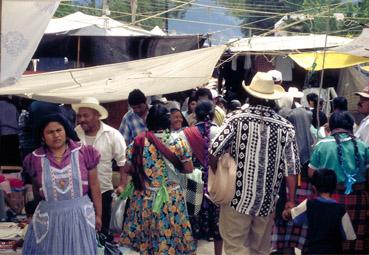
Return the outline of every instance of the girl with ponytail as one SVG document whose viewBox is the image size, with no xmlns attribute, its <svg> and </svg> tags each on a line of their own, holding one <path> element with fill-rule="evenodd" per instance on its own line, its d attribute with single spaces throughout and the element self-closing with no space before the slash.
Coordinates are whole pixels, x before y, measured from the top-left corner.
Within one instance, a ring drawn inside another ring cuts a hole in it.
<svg viewBox="0 0 369 255">
<path fill-rule="evenodd" d="M 213 123 L 214 113 L 214 104 L 210 101 L 207 100 L 199 102 L 195 110 L 197 124 L 193 127 L 186 128 L 184 131 L 185 136 L 193 152 L 193 157 L 194 167 L 202 169 L 202 178 L 204 182 L 204 193 L 200 212 L 196 215 L 190 215 L 190 221 L 193 235 L 196 240 L 203 239 L 210 241 L 214 241 L 214 254 L 218 255 L 222 254 L 222 240 L 220 235 L 218 226 L 219 224 L 219 208 L 208 199 L 207 194 L 207 185 L 209 166 L 209 154 L 208 150 L 210 146 L 212 138 L 216 135 L 218 129 L 217 125 Z"/>
<path fill-rule="evenodd" d="M 368 240 L 369 227 L 367 223 L 369 212 L 369 198 L 366 186 L 368 179 L 369 153 L 369 149 L 365 143 L 358 139 L 353 134 L 354 119 L 348 111 L 339 111 L 332 114 L 329 120 L 329 127 L 331 130 L 331 135 L 318 142 L 314 148 L 310 161 L 309 168 L 309 176 L 312 176 L 313 172 L 325 168 L 334 170 L 337 176 L 337 186 L 336 193 L 333 197 L 338 202 L 344 204 L 352 222 L 357 238 L 355 241 L 343 241 L 343 253 L 364 253 L 369 245 Z"/>
</svg>

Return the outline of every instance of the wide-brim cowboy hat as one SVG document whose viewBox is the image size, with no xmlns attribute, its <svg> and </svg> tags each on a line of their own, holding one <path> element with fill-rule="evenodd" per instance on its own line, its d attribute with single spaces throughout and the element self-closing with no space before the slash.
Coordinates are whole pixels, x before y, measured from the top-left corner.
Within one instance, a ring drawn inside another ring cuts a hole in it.
<svg viewBox="0 0 369 255">
<path fill-rule="evenodd" d="M 80 107 L 81 108 L 90 108 L 96 110 L 100 115 L 99 119 L 106 119 L 108 116 L 108 112 L 104 107 L 100 105 L 99 101 L 95 98 L 91 97 L 86 97 L 82 99 L 80 103 L 76 104 L 72 104 L 72 108 L 77 114 Z"/>
<path fill-rule="evenodd" d="M 249 86 L 243 85 L 244 89 L 251 95 L 258 98 L 270 100 L 273 100 L 282 98 L 286 93 L 283 87 L 279 85 L 275 85 L 272 77 L 270 74 L 263 72 L 257 72 L 253 78 L 250 85 Z"/>
</svg>

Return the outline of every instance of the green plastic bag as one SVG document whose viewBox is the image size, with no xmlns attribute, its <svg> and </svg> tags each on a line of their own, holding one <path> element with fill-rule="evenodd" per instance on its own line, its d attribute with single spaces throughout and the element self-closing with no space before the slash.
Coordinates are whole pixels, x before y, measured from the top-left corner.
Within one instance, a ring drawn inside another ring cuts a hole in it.
<svg viewBox="0 0 369 255">
<path fill-rule="evenodd" d="M 130 182 L 125 188 L 123 192 L 119 195 L 119 199 L 122 200 L 126 200 L 124 199 L 130 198 L 132 197 L 134 190 L 134 186 L 132 182 Z"/>
<path fill-rule="evenodd" d="M 153 206 L 153 212 L 156 213 L 160 213 L 161 209 L 162 209 L 163 205 L 169 201 L 169 195 L 164 183 L 159 189 L 156 195 L 156 197 Z"/>
</svg>

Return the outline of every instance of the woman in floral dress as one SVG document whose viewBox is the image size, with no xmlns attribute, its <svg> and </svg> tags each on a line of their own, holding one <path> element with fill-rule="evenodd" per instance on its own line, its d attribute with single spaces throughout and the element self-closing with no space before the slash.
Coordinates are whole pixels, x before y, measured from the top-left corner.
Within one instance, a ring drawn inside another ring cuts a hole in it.
<svg viewBox="0 0 369 255">
<path fill-rule="evenodd" d="M 120 243 L 124 246 L 129 247 L 143 254 L 195 254 L 195 244 L 193 239 L 186 209 L 185 201 L 180 186 L 180 176 L 178 172 L 174 167 L 170 160 L 166 159 L 158 148 L 158 143 L 169 149 L 182 165 L 184 172 L 191 172 L 193 168 L 191 158 L 191 153 L 186 143 L 179 138 L 174 138 L 170 133 L 164 130 L 169 130 L 170 126 L 169 114 L 167 109 L 160 105 L 155 105 L 150 110 L 147 119 L 147 126 L 149 131 L 137 136 L 132 144 L 128 148 L 127 153 L 127 157 L 131 165 L 129 173 L 132 175 L 135 189 L 131 198 L 125 219 Z M 168 194 L 167 199 L 160 200 L 163 194 Z M 160 141 L 156 143 L 147 137 L 151 137 Z"/>
</svg>

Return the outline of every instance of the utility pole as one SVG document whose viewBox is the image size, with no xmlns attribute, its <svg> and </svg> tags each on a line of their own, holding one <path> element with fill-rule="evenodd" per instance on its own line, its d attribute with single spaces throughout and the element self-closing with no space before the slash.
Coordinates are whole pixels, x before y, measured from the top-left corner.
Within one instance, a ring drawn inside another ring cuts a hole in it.
<svg viewBox="0 0 369 255">
<path fill-rule="evenodd" d="M 104 15 L 108 16 L 110 13 L 109 9 L 108 0 L 103 0 L 102 5 L 102 15 Z"/>
<path fill-rule="evenodd" d="M 165 13 L 165 18 L 164 22 L 165 26 L 165 32 L 168 33 L 169 33 L 168 22 L 168 12 Z M 168 8 L 168 0 L 165 0 L 165 9 L 167 12 Z"/>
</svg>

